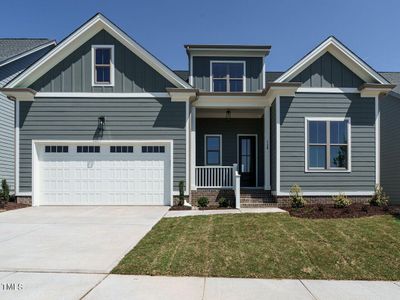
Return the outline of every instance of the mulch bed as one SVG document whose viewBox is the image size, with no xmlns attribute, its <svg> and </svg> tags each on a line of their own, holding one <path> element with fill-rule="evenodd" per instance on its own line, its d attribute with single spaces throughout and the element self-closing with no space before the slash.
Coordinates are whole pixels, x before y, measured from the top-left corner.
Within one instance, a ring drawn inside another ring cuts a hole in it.
<svg viewBox="0 0 400 300">
<path fill-rule="evenodd" d="M 371 206 L 367 204 L 353 204 L 348 207 L 344 208 L 336 208 L 332 205 L 308 205 L 302 208 L 289 208 L 285 209 L 290 213 L 291 216 L 303 218 L 320 219 L 345 218 L 355 218 L 372 216 L 379 215 L 385 215 L 389 214 L 394 215 L 400 217 L 400 206 L 391 206 L 385 207 Z"/>
<path fill-rule="evenodd" d="M 13 202 L 9 202 L 5 204 L 5 207 L 0 207 L 0 211 L 6 211 L 18 209 L 28 207 L 31 205 L 24 204 Z"/>
<path fill-rule="evenodd" d="M 236 208 L 230 207 L 222 207 L 214 206 L 211 206 L 207 207 L 200 207 L 197 209 L 202 210 L 229 210 L 234 209 Z"/>
<path fill-rule="evenodd" d="M 168 210 L 173 211 L 187 210 L 191 210 L 192 208 L 188 206 L 178 206 L 177 205 L 170 207 L 170 209 Z"/>
</svg>

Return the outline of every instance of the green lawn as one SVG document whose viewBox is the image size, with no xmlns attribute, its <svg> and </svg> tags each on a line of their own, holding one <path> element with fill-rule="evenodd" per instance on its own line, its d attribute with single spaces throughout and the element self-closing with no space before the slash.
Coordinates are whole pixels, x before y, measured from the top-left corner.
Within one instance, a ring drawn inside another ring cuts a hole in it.
<svg viewBox="0 0 400 300">
<path fill-rule="evenodd" d="M 131 252 L 127 255 L 112 272 L 119 274 L 134 274 L 192 276 L 275 278 L 340 279 L 389 280 L 400 280 L 400 220 L 388 215 L 355 219 L 340 219 L 316 220 L 295 218 L 285 214 L 238 214 L 236 215 L 223 215 L 170 218 L 163 218 Z"/>
</svg>

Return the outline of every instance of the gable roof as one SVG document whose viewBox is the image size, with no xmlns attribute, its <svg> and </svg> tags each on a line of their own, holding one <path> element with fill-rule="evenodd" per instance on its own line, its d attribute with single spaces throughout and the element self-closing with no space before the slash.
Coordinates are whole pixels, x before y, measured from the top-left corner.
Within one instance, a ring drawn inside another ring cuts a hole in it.
<svg viewBox="0 0 400 300">
<path fill-rule="evenodd" d="M 102 14 L 98 13 L 93 17 L 63 40 L 53 49 L 34 64 L 13 80 L 5 87 L 9 88 L 22 87 L 27 87 L 43 75 L 54 66 L 70 54 L 86 41 L 97 33 L 102 30 L 106 31 L 134 53 L 174 85 L 180 88 L 192 88 L 189 84 L 183 80 L 165 65 L 130 37 Z"/>
<path fill-rule="evenodd" d="M 51 45 L 56 45 L 55 41 L 47 39 L 41 38 L 37 39 L 25 38 L 0 38 L 0 67 L 1 67 L 16 60 L 47 47 Z"/>
<path fill-rule="evenodd" d="M 328 51 L 330 53 L 348 68 L 363 80 L 368 83 L 388 84 L 389 82 L 343 44 L 333 36 L 331 36 L 324 41 L 301 59 L 278 78 L 274 82 L 286 82 L 291 80 L 314 62 Z"/>
</svg>

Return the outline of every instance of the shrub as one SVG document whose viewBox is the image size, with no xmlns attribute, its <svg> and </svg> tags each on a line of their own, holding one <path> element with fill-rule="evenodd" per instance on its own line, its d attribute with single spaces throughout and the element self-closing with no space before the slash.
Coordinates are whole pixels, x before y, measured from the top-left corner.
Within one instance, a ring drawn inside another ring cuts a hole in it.
<svg viewBox="0 0 400 300">
<path fill-rule="evenodd" d="M 343 193 L 338 194 L 340 195 L 334 196 L 333 195 L 334 206 L 337 208 L 345 208 L 351 205 L 352 204 L 351 200 L 347 198 L 347 196 Z"/>
<path fill-rule="evenodd" d="M 184 191 L 185 185 L 184 187 L 184 182 L 182 179 L 179 183 L 179 200 L 178 204 L 179 206 L 183 206 L 184 204 Z"/>
<path fill-rule="evenodd" d="M 229 205 L 229 203 L 227 199 L 223 197 L 221 197 L 220 199 L 219 197 L 218 204 L 219 202 L 219 207 L 228 207 Z"/>
<path fill-rule="evenodd" d="M 319 209 L 317 210 L 323 212 L 324 210 L 324 205 L 322 204 L 318 204 L 317 208 Z"/>
<path fill-rule="evenodd" d="M 0 196 L 5 203 L 9 202 L 10 198 L 10 196 L 9 187 L 7 182 L 6 179 L 2 179 L 1 186 L 1 192 Z"/>
<path fill-rule="evenodd" d="M 295 184 L 291 187 L 290 192 L 290 196 L 289 196 L 292 203 L 292 207 L 298 208 L 303 207 L 305 206 L 306 202 L 303 197 L 301 188 L 299 185 Z"/>
<path fill-rule="evenodd" d="M 362 211 L 368 213 L 369 209 L 369 206 L 367 205 L 363 205 L 361 209 Z"/>
<path fill-rule="evenodd" d="M 207 207 L 209 203 L 209 201 L 207 197 L 200 197 L 198 200 L 198 206 L 201 207 Z"/>
<path fill-rule="evenodd" d="M 375 186 L 375 191 L 370 201 L 370 205 L 383 207 L 381 206 L 387 206 L 389 201 L 389 198 L 383 190 L 383 187 L 378 184 L 378 185 Z"/>
</svg>

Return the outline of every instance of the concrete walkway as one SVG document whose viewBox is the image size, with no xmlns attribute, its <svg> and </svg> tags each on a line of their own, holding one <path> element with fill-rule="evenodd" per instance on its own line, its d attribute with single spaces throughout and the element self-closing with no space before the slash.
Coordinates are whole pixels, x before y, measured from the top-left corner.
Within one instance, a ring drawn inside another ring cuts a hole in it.
<svg viewBox="0 0 400 300">
<path fill-rule="evenodd" d="M 351 300 L 358 299 L 362 300 L 377 299 L 387 300 L 400 299 L 400 282 L 368 281 L 334 281 L 312 280 L 277 280 L 255 279 L 211 278 L 189 277 L 128 276 L 124 275 L 56 273 L 0 272 L 0 299 L 100 299 L 151 299 L 174 300 L 189 299 L 196 300 L 209 299 L 232 300 L 239 299 L 243 300 L 276 299 L 314 299 L 328 300 L 332 299 Z M 1 286 L 12 283 L 19 285 L 20 289 L 6 289 Z"/>
<path fill-rule="evenodd" d="M 205 210 L 197 210 L 199 209 L 194 210 L 168 211 L 164 216 L 165 218 L 178 217 L 190 216 L 213 215 L 228 214 L 251 213 L 287 213 L 287 211 L 274 207 L 269 207 L 267 208 L 251 208 L 231 209 L 227 209 Z"/>
</svg>

